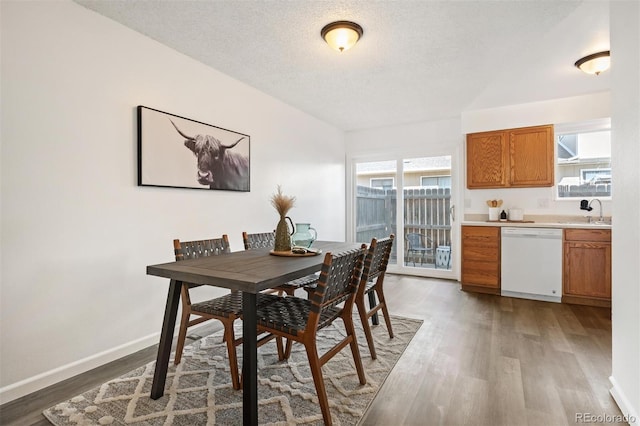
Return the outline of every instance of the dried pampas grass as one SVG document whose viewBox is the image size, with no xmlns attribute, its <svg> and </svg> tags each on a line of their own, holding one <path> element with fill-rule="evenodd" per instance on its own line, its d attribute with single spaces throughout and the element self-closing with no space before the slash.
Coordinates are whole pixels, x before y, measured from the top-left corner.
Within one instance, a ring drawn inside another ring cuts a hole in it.
<svg viewBox="0 0 640 426">
<path fill-rule="evenodd" d="M 273 194 L 271 198 L 271 203 L 277 211 L 281 217 L 286 215 L 294 206 L 296 198 L 294 195 L 290 197 L 283 194 L 279 184 L 277 188 L 277 193 Z"/>
</svg>

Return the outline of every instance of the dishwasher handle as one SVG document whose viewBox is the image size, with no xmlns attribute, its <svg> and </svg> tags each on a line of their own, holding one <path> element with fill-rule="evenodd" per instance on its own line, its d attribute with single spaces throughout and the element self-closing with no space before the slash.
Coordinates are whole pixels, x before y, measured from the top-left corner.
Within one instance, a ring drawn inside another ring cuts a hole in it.
<svg viewBox="0 0 640 426">
<path fill-rule="evenodd" d="M 506 227 L 502 227 L 502 237 L 521 238 L 555 238 L 562 239 L 562 229 L 552 228 L 528 228 Z"/>
</svg>

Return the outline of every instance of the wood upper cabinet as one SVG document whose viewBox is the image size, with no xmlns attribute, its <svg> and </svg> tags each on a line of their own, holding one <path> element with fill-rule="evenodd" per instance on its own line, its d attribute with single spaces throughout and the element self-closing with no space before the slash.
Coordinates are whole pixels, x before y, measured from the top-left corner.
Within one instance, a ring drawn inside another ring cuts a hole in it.
<svg viewBox="0 0 640 426">
<path fill-rule="evenodd" d="M 467 135 L 467 184 L 468 188 L 482 188 L 503 187 L 508 185 L 507 173 L 509 169 L 509 147 L 506 132 L 500 131 L 495 132 L 486 132 Z"/>
<path fill-rule="evenodd" d="M 611 295 L 611 231 L 604 229 L 565 229 L 563 247 L 563 303 L 571 303 L 610 307 Z"/>
<path fill-rule="evenodd" d="M 552 125 L 539 126 L 469 134 L 467 134 L 467 185 L 468 189 L 489 188 L 524 187 L 548 187 L 554 185 L 554 137 Z"/>
<path fill-rule="evenodd" d="M 500 254 L 501 250 L 500 241 L 500 227 L 476 226 L 462 226 L 462 247 L 461 251 L 462 265 L 462 286 L 463 290 L 477 291 L 500 294 Z"/>
</svg>

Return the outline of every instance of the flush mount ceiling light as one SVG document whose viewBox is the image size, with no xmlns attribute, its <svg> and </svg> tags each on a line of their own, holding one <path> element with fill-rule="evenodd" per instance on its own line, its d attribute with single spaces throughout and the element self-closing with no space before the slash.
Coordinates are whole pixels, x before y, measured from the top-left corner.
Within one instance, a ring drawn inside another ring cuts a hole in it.
<svg viewBox="0 0 640 426">
<path fill-rule="evenodd" d="M 321 35 L 330 47 L 341 52 L 347 50 L 356 44 L 356 43 L 363 34 L 363 30 L 361 26 L 356 23 L 348 21 L 336 21 L 325 26 L 321 31 Z"/>
<path fill-rule="evenodd" d="M 603 51 L 601 52 L 595 53 L 584 57 L 575 62 L 575 66 L 584 72 L 589 74 L 593 74 L 598 75 L 605 70 L 609 69 L 610 65 L 610 51 Z"/>
</svg>

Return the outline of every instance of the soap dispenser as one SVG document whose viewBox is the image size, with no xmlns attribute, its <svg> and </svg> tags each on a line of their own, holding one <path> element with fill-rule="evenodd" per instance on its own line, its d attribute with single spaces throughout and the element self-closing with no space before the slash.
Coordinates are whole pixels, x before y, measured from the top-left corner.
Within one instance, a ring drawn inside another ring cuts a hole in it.
<svg viewBox="0 0 640 426">
<path fill-rule="evenodd" d="M 500 214 L 500 221 L 506 221 L 507 219 L 507 215 L 505 211 L 503 209 Z"/>
</svg>

